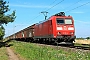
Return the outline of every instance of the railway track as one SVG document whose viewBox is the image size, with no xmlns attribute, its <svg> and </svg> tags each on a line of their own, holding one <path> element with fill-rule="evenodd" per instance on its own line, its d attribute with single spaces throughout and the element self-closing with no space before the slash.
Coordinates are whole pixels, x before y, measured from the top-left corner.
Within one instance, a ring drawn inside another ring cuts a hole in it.
<svg viewBox="0 0 90 60">
<path fill-rule="evenodd" d="M 90 50 L 90 45 L 83 45 L 81 46 L 74 46 L 74 48 L 79 49 L 86 50 Z"/>
<path fill-rule="evenodd" d="M 90 52 L 90 46 L 76 46 L 64 45 L 59 44 L 55 45 L 54 43 L 54 45 L 50 44 L 49 45 L 45 44 L 34 43 L 40 46 L 46 47 L 44 46 L 51 47 L 57 49 L 57 50 L 62 49 L 66 51 L 70 51 L 69 50 L 74 52 L 75 50 L 75 52 L 78 51 L 86 52 Z"/>
<path fill-rule="evenodd" d="M 74 51 L 72 50 L 76 51 L 74 50 L 78 51 L 76 50 L 86 51 L 90 51 L 90 45 L 88 44 L 78 44 L 74 43 L 74 45 L 61 44 L 52 44 L 42 43 L 30 42 L 36 44 L 40 46 L 49 46 L 56 49 L 60 49 L 61 48 L 67 50 L 68 49 Z M 22 42 L 24 42 L 23 40 Z M 28 41 L 27 43 L 29 43 Z"/>
<path fill-rule="evenodd" d="M 65 45 L 57 44 L 59 45 L 55 45 L 59 47 L 60 45 L 60 47 L 64 47 L 72 49 L 81 50 L 85 50 L 83 51 L 87 50 L 85 51 L 90 51 L 90 46 L 88 45 L 78 45 L 74 44 L 73 46 L 71 45 Z"/>
</svg>

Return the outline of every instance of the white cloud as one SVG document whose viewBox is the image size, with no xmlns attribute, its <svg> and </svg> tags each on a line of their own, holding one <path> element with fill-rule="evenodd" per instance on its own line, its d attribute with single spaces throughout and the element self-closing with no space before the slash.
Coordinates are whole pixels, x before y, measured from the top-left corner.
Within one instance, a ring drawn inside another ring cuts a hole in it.
<svg viewBox="0 0 90 60">
<path fill-rule="evenodd" d="M 76 12 L 70 12 L 72 13 L 81 14 L 86 12 L 82 12 L 78 11 Z"/>
<path fill-rule="evenodd" d="M 23 4 L 25 5 L 15 4 L 10 4 L 10 6 L 17 7 L 29 8 L 50 8 L 52 6 L 48 6 L 38 5 L 27 5 Z"/>
</svg>

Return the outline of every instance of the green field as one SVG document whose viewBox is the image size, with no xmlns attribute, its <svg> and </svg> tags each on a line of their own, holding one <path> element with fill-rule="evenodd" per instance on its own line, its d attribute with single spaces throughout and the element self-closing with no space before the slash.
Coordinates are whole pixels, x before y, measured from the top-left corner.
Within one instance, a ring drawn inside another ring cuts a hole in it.
<svg viewBox="0 0 90 60">
<path fill-rule="evenodd" d="M 0 60 L 8 60 L 8 57 L 7 52 L 5 47 L 1 47 L 0 50 Z"/>
<path fill-rule="evenodd" d="M 3 43 L 2 40 L 0 40 L 0 60 L 8 60 L 9 58 L 7 52 L 5 45 L 4 41 Z"/>
<path fill-rule="evenodd" d="M 90 60 L 90 52 L 81 51 L 81 50 L 74 51 L 70 50 L 59 49 L 55 48 L 57 49 L 47 46 L 49 47 L 44 46 L 40 46 L 36 44 L 23 42 L 11 41 L 13 42 L 8 43 L 12 45 L 13 46 L 10 46 L 18 56 L 24 60 Z"/>
</svg>

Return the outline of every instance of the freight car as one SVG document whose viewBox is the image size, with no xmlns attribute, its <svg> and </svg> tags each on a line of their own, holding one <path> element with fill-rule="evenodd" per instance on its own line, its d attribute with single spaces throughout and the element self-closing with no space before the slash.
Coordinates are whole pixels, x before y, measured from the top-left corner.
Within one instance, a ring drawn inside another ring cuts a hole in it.
<svg viewBox="0 0 90 60">
<path fill-rule="evenodd" d="M 32 25 L 16 33 L 12 35 L 13 39 L 23 41 L 33 41 L 34 33 L 34 28 L 35 24 Z M 14 36 L 13 35 L 15 35 L 15 39 Z"/>
<path fill-rule="evenodd" d="M 65 13 L 63 12 L 59 12 L 61 13 L 58 13 L 52 16 L 46 20 L 44 20 L 44 21 L 30 26 L 10 36 L 14 38 L 13 36 L 15 35 L 15 39 L 19 40 L 22 39 L 20 40 L 24 39 L 26 41 L 30 41 L 44 43 L 42 42 L 49 43 L 62 43 L 60 42 L 69 43 L 73 43 L 73 42 L 75 39 L 76 38 L 75 33 L 74 21 L 72 17 L 73 16 L 65 16 Z"/>
</svg>

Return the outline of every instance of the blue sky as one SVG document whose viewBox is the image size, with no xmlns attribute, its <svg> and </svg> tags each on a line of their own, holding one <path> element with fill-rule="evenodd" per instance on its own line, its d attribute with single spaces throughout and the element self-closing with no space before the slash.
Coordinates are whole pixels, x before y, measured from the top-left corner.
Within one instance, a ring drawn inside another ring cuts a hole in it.
<svg viewBox="0 0 90 60">
<path fill-rule="evenodd" d="M 44 20 L 44 15 L 40 13 L 43 11 L 47 11 L 49 12 L 47 16 L 49 17 L 54 14 L 59 12 L 64 11 L 66 15 L 71 15 L 73 18 L 75 22 L 75 35 L 78 37 L 85 37 L 90 36 L 90 1 L 88 0 L 6 0 L 4 1 L 9 1 L 9 5 L 10 11 L 7 13 L 9 14 L 14 10 L 16 10 L 16 16 L 17 16 L 14 22 L 13 23 L 9 23 L 6 27 L 5 25 L 6 33 L 5 33 L 6 35 L 5 36 L 11 35 L 12 34 L 25 28 L 35 23 L 39 23 L 37 22 L 42 21 Z"/>
</svg>

